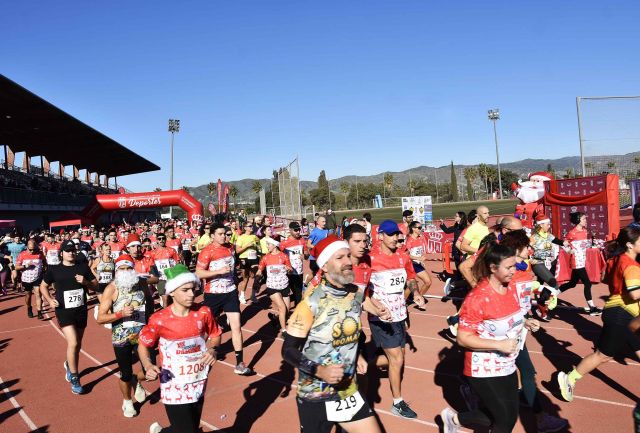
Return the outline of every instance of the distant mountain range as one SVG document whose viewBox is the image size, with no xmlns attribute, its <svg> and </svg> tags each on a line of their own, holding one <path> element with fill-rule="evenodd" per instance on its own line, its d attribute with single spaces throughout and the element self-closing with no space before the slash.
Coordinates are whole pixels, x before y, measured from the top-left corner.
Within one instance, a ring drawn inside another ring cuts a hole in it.
<svg viewBox="0 0 640 433">
<path fill-rule="evenodd" d="M 384 174 L 389 173 L 393 176 L 394 184 L 405 186 L 410 178 L 414 181 L 422 180 L 429 182 L 449 183 L 450 177 L 450 165 L 440 166 L 441 167 L 420 166 L 397 172 L 385 172 L 367 176 L 357 176 L 357 183 L 382 183 Z M 569 168 L 575 173 L 581 172 L 581 164 L 579 155 L 555 159 L 527 159 L 501 164 L 501 169 L 514 172 L 524 179 L 529 173 L 546 170 L 549 165 L 559 174 L 564 174 Z M 585 164 L 592 164 L 589 170 L 598 173 L 604 171 L 614 171 L 608 164 L 613 163 L 615 167 L 628 167 L 634 164 L 634 160 L 640 161 L 640 151 L 623 155 L 611 155 L 604 157 L 585 157 Z M 252 189 L 253 183 L 258 180 L 265 190 L 269 190 L 270 179 L 257 179 L 248 178 L 239 180 L 224 182 L 236 187 L 238 191 L 236 203 L 254 202 L 256 195 Z M 190 193 L 197 199 L 206 202 L 211 201 L 206 184 L 189 188 Z M 340 183 L 356 183 L 356 176 L 350 175 L 330 180 L 331 190 L 338 192 Z M 471 166 L 476 167 L 476 165 L 454 165 L 459 185 L 465 185 L 464 169 Z M 317 187 L 317 181 L 302 180 L 300 183 L 303 190 L 309 190 Z M 635 170 L 640 169 L 640 164 L 635 163 Z"/>
</svg>

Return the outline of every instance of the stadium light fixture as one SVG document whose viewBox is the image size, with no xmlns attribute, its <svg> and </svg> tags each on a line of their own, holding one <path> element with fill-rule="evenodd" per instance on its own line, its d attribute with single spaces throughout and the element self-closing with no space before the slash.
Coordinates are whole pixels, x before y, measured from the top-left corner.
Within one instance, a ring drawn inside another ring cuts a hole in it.
<svg viewBox="0 0 640 433">
<path fill-rule="evenodd" d="M 173 190 L 173 178 L 174 156 L 174 135 L 179 132 L 180 128 L 180 120 L 176 119 L 169 119 L 168 124 L 168 130 L 171 134 L 170 151 L 170 190 Z M 170 208 L 170 214 L 172 218 L 172 205 Z"/>
<path fill-rule="evenodd" d="M 488 112 L 488 119 L 493 122 L 494 136 L 496 151 L 497 168 L 499 185 L 499 198 L 501 199 L 503 198 L 503 194 L 501 176 L 501 172 L 499 156 L 499 151 L 497 134 L 496 123 L 500 118 L 500 114 L 499 109 L 489 109 Z"/>
</svg>

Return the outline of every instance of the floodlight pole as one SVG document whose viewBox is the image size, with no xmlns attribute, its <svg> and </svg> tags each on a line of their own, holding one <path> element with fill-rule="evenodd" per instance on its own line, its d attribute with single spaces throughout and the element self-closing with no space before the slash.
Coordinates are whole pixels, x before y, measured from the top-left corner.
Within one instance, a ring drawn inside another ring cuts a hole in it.
<svg viewBox="0 0 640 433">
<path fill-rule="evenodd" d="M 581 97 L 576 97 L 576 104 L 577 114 L 578 126 L 579 140 L 580 152 L 581 168 L 582 176 L 586 178 L 586 171 L 584 154 L 582 133 L 581 116 L 580 105 Z"/>
<path fill-rule="evenodd" d="M 488 110 L 488 118 L 493 122 L 494 136 L 496 151 L 497 166 L 499 185 L 499 198 L 502 199 L 503 197 L 501 177 L 501 171 L 499 157 L 499 151 L 497 134 L 496 123 L 500 118 L 500 113 L 498 109 L 494 109 L 492 110 Z"/>
<path fill-rule="evenodd" d="M 173 190 L 174 187 L 173 184 L 174 156 L 174 137 L 175 133 L 179 132 L 180 126 L 180 120 L 176 119 L 169 119 L 168 124 L 168 130 L 171 134 L 170 151 L 170 190 Z M 170 218 L 172 218 L 172 206 L 170 206 Z"/>
</svg>

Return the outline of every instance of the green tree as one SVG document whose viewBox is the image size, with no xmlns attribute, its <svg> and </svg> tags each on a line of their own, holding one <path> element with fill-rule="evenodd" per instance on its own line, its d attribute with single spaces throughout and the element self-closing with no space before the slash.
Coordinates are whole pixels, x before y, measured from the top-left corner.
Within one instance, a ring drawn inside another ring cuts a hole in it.
<svg viewBox="0 0 640 433">
<path fill-rule="evenodd" d="M 211 182 L 207 184 L 207 188 L 209 195 L 213 198 L 217 190 L 217 184 L 213 182 Z"/>
<path fill-rule="evenodd" d="M 488 197 L 489 193 L 488 182 L 488 178 L 489 166 L 486 164 L 482 163 L 478 165 L 478 174 L 480 178 L 483 182 L 485 186 L 485 191 Z"/>
<path fill-rule="evenodd" d="M 473 193 L 473 188 L 472 184 L 477 176 L 477 171 L 475 167 L 466 167 L 464 170 L 464 175 L 466 182 L 467 200 L 471 201 L 474 200 Z"/>
<path fill-rule="evenodd" d="M 451 201 L 456 202 L 458 201 L 458 197 L 457 178 L 455 171 L 454 164 L 453 166 L 453 161 L 451 161 L 450 168 L 450 181 L 451 189 L 450 187 L 451 193 Z"/>
<path fill-rule="evenodd" d="M 393 185 L 393 176 L 392 174 L 387 172 L 383 176 L 383 195 L 386 199 L 386 191 L 390 189 Z"/>
<path fill-rule="evenodd" d="M 350 184 L 346 182 L 341 182 L 343 183 L 340 183 L 340 190 L 343 195 L 344 195 L 344 199 L 345 209 L 349 209 L 348 202 L 348 195 L 352 186 Z"/>
<path fill-rule="evenodd" d="M 154 192 L 158 192 L 162 191 L 162 189 L 158 187 L 157 186 L 154 190 Z"/>
<path fill-rule="evenodd" d="M 616 166 L 616 162 L 614 161 L 609 161 L 607 164 L 607 166 L 610 172 L 613 171 L 617 172 L 617 170 L 615 170 Z"/>
<path fill-rule="evenodd" d="M 257 196 L 263 188 L 261 182 L 258 180 L 254 180 L 251 187 L 252 190 Z"/>
<path fill-rule="evenodd" d="M 235 208 L 236 210 L 236 198 L 238 194 L 238 188 L 234 185 L 230 185 L 229 190 L 229 194 L 233 199 L 234 210 Z"/>
</svg>

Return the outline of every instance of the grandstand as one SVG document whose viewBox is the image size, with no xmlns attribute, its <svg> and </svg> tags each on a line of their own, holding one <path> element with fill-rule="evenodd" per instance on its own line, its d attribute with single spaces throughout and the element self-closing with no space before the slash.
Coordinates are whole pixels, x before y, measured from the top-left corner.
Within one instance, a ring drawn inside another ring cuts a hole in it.
<svg viewBox="0 0 640 433">
<path fill-rule="evenodd" d="M 116 193 L 122 188 L 117 186 L 117 177 L 127 175 L 157 170 L 159 167 L 0 74 L 0 144 L 3 148 L 0 159 L 0 219 L 13 219 L 24 229 L 48 226 L 49 222 L 82 210 L 96 194 Z M 16 154 L 22 153 L 22 164 L 16 165 Z"/>
</svg>

